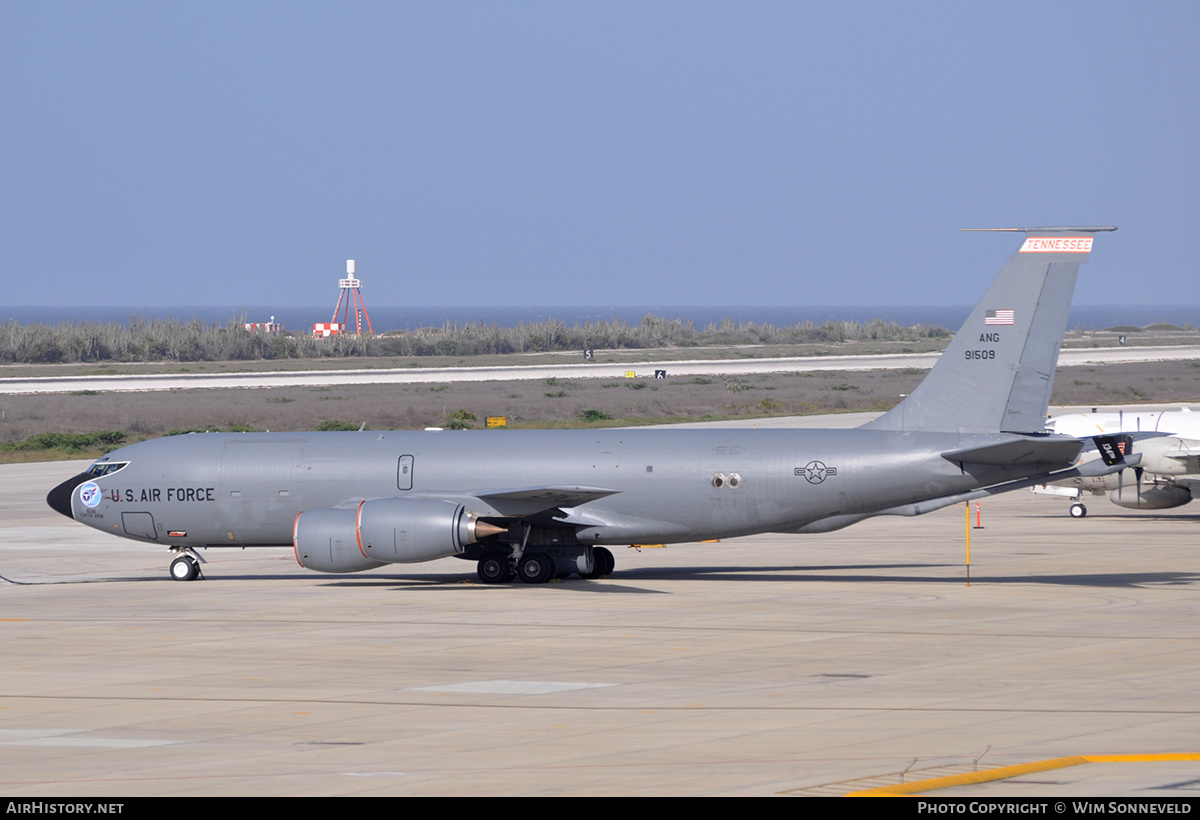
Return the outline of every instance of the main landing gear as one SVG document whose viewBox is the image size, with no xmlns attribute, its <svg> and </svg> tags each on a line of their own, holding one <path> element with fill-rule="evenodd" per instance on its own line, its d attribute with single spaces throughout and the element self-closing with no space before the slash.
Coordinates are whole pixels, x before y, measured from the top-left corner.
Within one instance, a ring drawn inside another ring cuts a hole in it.
<svg viewBox="0 0 1200 820">
<path fill-rule="evenodd" d="M 191 581 L 202 577 L 201 566 L 203 559 L 190 548 L 173 547 L 172 551 L 179 555 L 170 563 L 169 572 L 172 579 L 178 581 Z"/>
<path fill-rule="evenodd" d="M 597 579 L 610 577 L 615 568 L 615 559 L 612 553 L 604 547 L 593 547 L 593 559 L 594 567 L 592 572 L 581 576 L 589 579 Z"/>
<path fill-rule="evenodd" d="M 1076 502 L 1071 505 L 1069 512 L 1072 518 L 1084 518 L 1087 514 L 1087 507 L 1082 503 Z"/>
<path fill-rule="evenodd" d="M 524 583 L 535 584 L 546 583 L 556 575 L 556 568 L 554 559 L 548 555 L 532 552 L 524 555 L 518 563 L 518 574 Z"/>
<path fill-rule="evenodd" d="M 512 569 L 509 562 L 509 557 L 507 553 L 499 551 L 489 551 L 478 561 L 477 574 L 480 580 L 486 584 L 498 584 L 507 583 L 512 577 Z"/>
<path fill-rule="evenodd" d="M 477 574 L 481 582 L 488 584 L 501 584 L 509 582 L 516 575 L 527 584 L 544 584 L 559 575 L 559 562 L 554 556 L 544 552 L 532 551 L 525 552 L 517 563 L 514 571 L 511 554 L 505 550 L 489 550 L 478 560 Z M 592 580 L 609 577 L 615 569 L 615 558 L 609 550 L 603 547 L 592 547 L 592 571 L 579 573 L 582 577 Z M 575 559 L 570 559 L 570 565 L 577 565 Z"/>
</svg>

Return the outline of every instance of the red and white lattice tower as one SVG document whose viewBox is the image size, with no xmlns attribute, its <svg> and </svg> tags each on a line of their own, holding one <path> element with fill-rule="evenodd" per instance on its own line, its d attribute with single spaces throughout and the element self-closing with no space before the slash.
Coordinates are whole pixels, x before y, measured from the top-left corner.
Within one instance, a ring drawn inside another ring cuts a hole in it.
<svg viewBox="0 0 1200 820">
<path fill-rule="evenodd" d="M 355 335 L 362 336 L 362 321 L 365 317 L 369 335 L 373 335 L 373 330 L 361 291 L 361 281 L 355 277 L 355 263 L 352 259 L 347 261 L 346 267 L 347 277 L 339 280 L 340 294 L 330 325 L 334 335 L 347 333 L 349 326 L 349 312 L 352 302 L 355 310 L 356 330 Z M 342 319 L 339 323 L 338 313 L 342 312 Z M 319 332 L 318 327 L 314 325 L 314 333 Z"/>
</svg>

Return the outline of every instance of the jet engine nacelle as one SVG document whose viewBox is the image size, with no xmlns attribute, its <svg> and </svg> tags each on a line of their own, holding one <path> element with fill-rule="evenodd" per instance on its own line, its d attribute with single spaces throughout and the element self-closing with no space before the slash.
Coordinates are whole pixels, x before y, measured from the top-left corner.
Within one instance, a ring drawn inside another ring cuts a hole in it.
<svg viewBox="0 0 1200 820">
<path fill-rule="evenodd" d="M 1110 500 L 1118 506 L 1135 509 L 1166 509 L 1181 506 L 1193 500 L 1191 494 L 1187 488 L 1172 484 L 1143 484 L 1139 487 L 1136 483 L 1127 479 L 1121 488 L 1113 490 L 1109 493 Z"/>
<path fill-rule="evenodd" d="M 383 566 L 384 562 L 370 560 L 363 555 L 358 546 L 356 528 L 358 512 L 356 508 L 330 508 L 302 512 L 295 520 L 293 530 L 293 544 L 297 561 L 305 568 L 328 573 L 345 573 L 361 571 Z"/>
<path fill-rule="evenodd" d="M 394 498 L 364 501 L 359 505 L 357 527 L 359 546 L 365 556 L 388 563 L 414 563 L 462 554 L 464 546 L 479 540 L 476 530 L 478 518 L 458 503 L 442 499 Z"/>
<path fill-rule="evenodd" d="M 394 498 L 362 501 L 356 508 L 336 508 L 305 511 L 297 517 L 294 527 L 294 545 L 298 562 L 307 568 L 325 572 L 354 572 L 394 563 L 415 563 L 462 554 L 464 546 L 492 534 L 504 531 L 501 527 L 481 522 L 460 504 L 449 500 L 417 498 Z"/>
</svg>

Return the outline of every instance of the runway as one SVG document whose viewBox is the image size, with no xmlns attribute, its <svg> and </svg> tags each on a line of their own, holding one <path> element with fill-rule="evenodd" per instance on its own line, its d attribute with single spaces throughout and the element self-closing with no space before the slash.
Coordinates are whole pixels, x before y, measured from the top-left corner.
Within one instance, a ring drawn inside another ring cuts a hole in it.
<svg viewBox="0 0 1200 820">
<path fill-rule="evenodd" d="M 217 374 L 123 375 L 91 375 L 62 377 L 0 378 L 0 394 L 43 393 L 65 393 L 84 390 L 119 391 L 145 391 L 179 389 L 251 388 L 361 384 L 409 384 L 465 381 L 540 380 L 551 378 L 618 378 L 632 372 L 638 377 L 653 377 L 658 369 L 672 376 L 737 375 L 764 373 L 903 369 L 907 368 L 930 369 L 941 354 L 931 353 L 716 360 L 687 360 L 656 362 L 590 363 L 508 366 L 256 372 Z M 1145 361 L 1179 361 L 1200 359 L 1200 346 L 1167 346 L 1066 349 L 1060 351 L 1058 366 L 1102 364 Z"/>
<path fill-rule="evenodd" d="M 906 781 L 1078 755 L 1139 755 L 1135 762 L 1091 763 L 934 792 L 937 796 L 1198 796 L 1200 762 L 1148 756 L 1200 751 L 1200 561 L 1195 548 L 1200 519 L 1190 507 L 1158 514 L 1132 513 L 1096 499 L 1086 520 L 1070 519 L 1062 502 L 1020 491 L 982 503 L 982 529 L 970 530 L 971 584 L 965 566 L 966 509 L 957 507 L 913 519 L 878 518 L 833 534 L 761 537 L 619 552 L 612 579 L 491 587 L 476 583 L 473 565 L 456 559 L 353 576 L 321 576 L 299 568 L 289 550 L 207 551 L 206 580 L 181 584 L 167 579 L 167 552 L 123 542 L 69 521 L 44 507 L 45 490 L 83 464 L 0 465 L 0 632 L 5 659 L 0 669 L 0 789 L 10 796 L 241 795 L 832 795 Z"/>
</svg>

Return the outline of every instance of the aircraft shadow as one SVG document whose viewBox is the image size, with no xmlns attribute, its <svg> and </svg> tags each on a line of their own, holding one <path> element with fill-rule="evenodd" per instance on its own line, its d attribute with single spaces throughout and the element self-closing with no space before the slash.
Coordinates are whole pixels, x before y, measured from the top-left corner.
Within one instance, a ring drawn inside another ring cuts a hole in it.
<svg viewBox="0 0 1200 820">
<path fill-rule="evenodd" d="M 608 579 L 587 580 L 574 577 L 541 585 L 528 585 L 517 580 L 501 585 L 482 584 L 472 575 L 421 574 L 341 578 L 321 583 L 325 587 L 366 588 L 391 588 L 404 591 L 441 590 L 451 587 L 467 587 L 483 590 L 501 590 L 513 587 L 607 594 L 671 594 L 671 590 L 642 588 L 629 584 L 640 581 L 706 581 L 764 583 L 859 584 L 881 583 L 906 585 L 923 584 L 960 585 L 967 581 L 961 564 L 895 564 L 796 566 L 747 570 L 741 566 L 642 568 L 619 570 Z M 1031 585 L 1116 589 L 1190 586 L 1200 582 L 1200 572 L 1152 572 L 995 575 L 976 569 L 969 580 L 975 585 Z M 156 574 L 136 577 L 75 578 L 28 581 L 0 576 L 0 581 L 20 586 L 64 585 L 110 583 L 178 583 L 167 577 Z M 295 581 L 299 576 L 284 574 L 247 574 L 243 575 L 217 575 L 201 578 L 197 582 Z M 918 574 L 886 571 L 886 570 L 926 570 Z M 932 574 L 935 569 L 949 570 L 946 574 Z"/>
<path fill-rule="evenodd" d="M 723 581 L 843 584 L 850 583 L 933 584 L 961 585 L 968 581 L 960 564 L 923 565 L 929 569 L 943 567 L 955 569 L 952 574 L 894 574 L 883 572 L 863 572 L 872 569 L 886 569 L 890 567 L 850 566 L 797 567 L 747 571 L 745 567 L 712 567 L 629 570 L 619 574 L 631 580 L 718 580 Z M 1164 572 L 1094 573 L 997 575 L 976 569 L 971 574 L 970 583 L 978 585 L 1020 585 L 1037 584 L 1068 587 L 1119 588 L 1139 588 L 1159 586 L 1185 586 L 1200 583 L 1200 572 Z"/>
<path fill-rule="evenodd" d="M 617 593 L 670 594 L 669 590 L 652 590 L 631 586 L 620 582 L 687 580 L 706 580 L 728 582 L 841 584 L 865 583 L 962 585 L 967 580 L 960 564 L 880 564 L 862 565 L 798 566 L 751 570 L 741 566 L 705 567 L 641 568 L 619 570 L 610 578 L 597 581 L 571 578 L 541 586 L 546 588 L 611 594 Z M 995 575 L 975 570 L 969 580 L 976 585 L 1039 585 L 1113 589 L 1127 589 L 1168 586 L 1181 587 L 1200 583 L 1200 572 L 1156 572 Z M 518 580 L 504 585 L 487 585 L 459 576 L 424 575 L 399 577 L 346 579 L 330 582 L 327 586 L 389 586 L 408 589 L 433 589 L 451 586 L 469 586 L 487 589 L 502 589 L 513 586 L 527 587 Z M 880 571 L 924 569 L 920 574 Z M 936 569 L 951 570 L 946 574 L 931 574 Z"/>
</svg>

